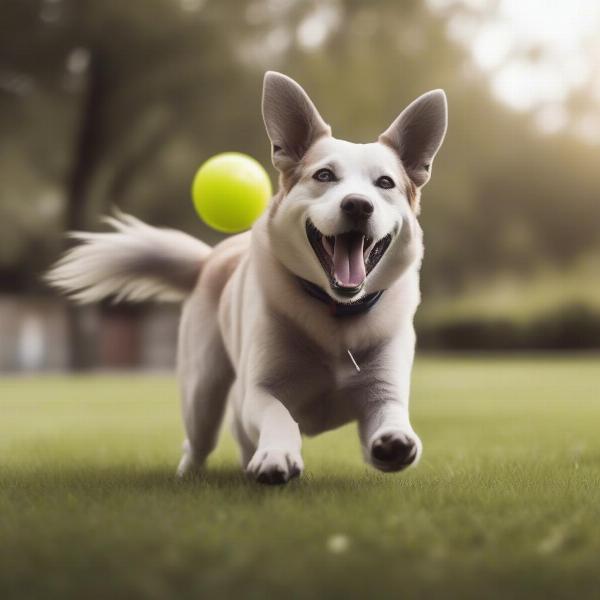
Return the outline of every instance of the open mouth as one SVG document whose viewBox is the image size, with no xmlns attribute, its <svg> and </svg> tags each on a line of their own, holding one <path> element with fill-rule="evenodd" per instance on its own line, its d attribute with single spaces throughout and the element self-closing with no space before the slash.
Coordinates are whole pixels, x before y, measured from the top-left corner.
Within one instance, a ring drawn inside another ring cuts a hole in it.
<svg viewBox="0 0 600 600">
<path fill-rule="evenodd" d="M 378 263 L 391 243 L 392 237 L 389 233 L 377 242 L 360 231 L 351 231 L 333 236 L 324 236 L 309 219 L 306 223 L 306 231 L 308 239 L 323 268 L 329 279 L 332 289 L 342 295 L 351 297 L 360 292 L 364 285 L 367 276 Z"/>
</svg>

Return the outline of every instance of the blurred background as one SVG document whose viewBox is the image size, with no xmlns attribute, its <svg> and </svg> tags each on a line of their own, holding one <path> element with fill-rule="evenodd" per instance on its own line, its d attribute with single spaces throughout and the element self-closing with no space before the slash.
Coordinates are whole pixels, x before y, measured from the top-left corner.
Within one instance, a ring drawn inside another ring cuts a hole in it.
<svg viewBox="0 0 600 600">
<path fill-rule="evenodd" d="M 589 0 L 117 0 L 1 0 L 0 39 L 0 372 L 100 368 L 168 369 L 174 361 L 178 309 L 174 305 L 72 307 L 45 286 L 40 276 L 68 245 L 63 234 L 69 229 L 103 230 L 100 217 L 114 205 L 155 225 L 181 228 L 213 244 L 220 238 L 195 217 L 188 191 L 196 167 L 211 155 L 230 149 L 257 156 L 275 178 L 260 114 L 261 79 L 266 68 L 283 71 L 298 80 L 311 95 L 336 136 L 358 141 L 373 141 L 409 101 L 431 88 L 445 88 L 450 103 L 450 128 L 422 202 L 422 223 L 426 236 L 426 257 L 422 271 L 424 300 L 417 322 L 420 348 L 446 351 L 583 350 L 600 346 L 600 3 Z"/>
</svg>

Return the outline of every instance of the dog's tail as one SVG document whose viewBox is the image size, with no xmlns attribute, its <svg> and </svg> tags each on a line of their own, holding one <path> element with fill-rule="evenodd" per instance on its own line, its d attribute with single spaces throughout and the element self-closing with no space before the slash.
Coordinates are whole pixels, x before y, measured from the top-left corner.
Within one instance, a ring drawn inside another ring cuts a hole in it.
<svg viewBox="0 0 600 600">
<path fill-rule="evenodd" d="M 152 299 L 163 301 L 181 301 L 192 291 L 207 257 L 211 251 L 211 247 L 182 232 L 169 229 L 154 228 L 129 215 L 117 212 L 114 217 L 105 217 L 104 221 L 111 225 L 115 231 L 107 233 L 95 233 L 73 232 L 68 235 L 82 243 L 68 251 L 45 276 L 47 281 L 79 303 L 89 303 L 113 296 L 116 302 L 122 300 L 137 301 Z"/>
</svg>

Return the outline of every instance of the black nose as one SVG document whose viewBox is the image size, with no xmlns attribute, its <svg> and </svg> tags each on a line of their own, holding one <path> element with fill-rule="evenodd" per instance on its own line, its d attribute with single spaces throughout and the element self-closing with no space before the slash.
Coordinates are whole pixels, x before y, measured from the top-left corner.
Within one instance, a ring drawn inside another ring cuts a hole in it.
<svg viewBox="0 0 600 600">
<path fill-rule="evenodd" d="M 351 194 L 344 198 L 341 203 L 341 208 L 344 213 L 355 220 L 365 220 L 369 218 L 373 212 L 374 207 L 371 201 L 367 198 L 363 196 L 355 194 Z"/>
</svg>

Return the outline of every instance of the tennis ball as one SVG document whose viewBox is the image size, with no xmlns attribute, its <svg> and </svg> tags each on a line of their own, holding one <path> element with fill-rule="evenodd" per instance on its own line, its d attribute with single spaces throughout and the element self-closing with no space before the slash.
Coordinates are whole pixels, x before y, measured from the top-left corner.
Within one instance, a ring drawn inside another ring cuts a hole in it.
<svg viewBox="0 0 600 600">
<path fill-rule="evenodd" d="M 234 152 L 226 152 L 214 156 L 201 165 L 194 178 L 192 185 L 192 199 L 198 215 L 212 228 L 225 233 L 236 233 L 250 228 L 254 222 L 263 212 L 272 193 L 271 183 L 268 175 L 259 162 L 245 154 Z"/>
</svg>

